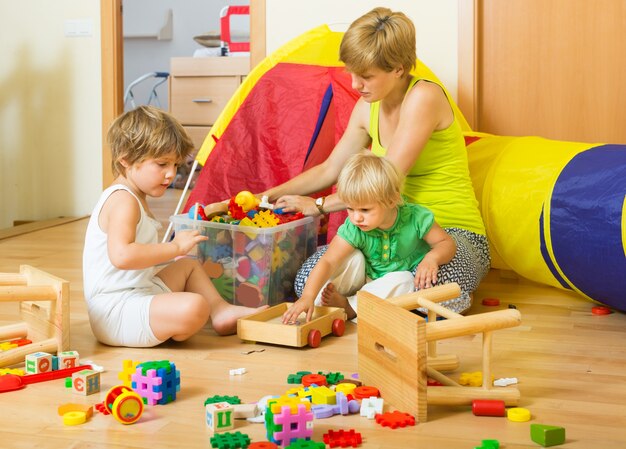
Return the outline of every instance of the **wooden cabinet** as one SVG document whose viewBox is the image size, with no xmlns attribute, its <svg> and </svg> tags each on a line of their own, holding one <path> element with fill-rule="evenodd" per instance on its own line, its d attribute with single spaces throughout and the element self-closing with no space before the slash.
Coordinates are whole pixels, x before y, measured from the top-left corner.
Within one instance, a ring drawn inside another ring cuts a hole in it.
<svg viewBox="0 0 626 449">
<path fill-rule="evenodd" d="M 213 124 L 249 71 L 249 57 L 212 57 L 202 58 L 180 57 L 171 59 L 169 93 L 169 110 L 184 126 L 194 141 L 197 150 L 201 145 Z"/>
</svg>

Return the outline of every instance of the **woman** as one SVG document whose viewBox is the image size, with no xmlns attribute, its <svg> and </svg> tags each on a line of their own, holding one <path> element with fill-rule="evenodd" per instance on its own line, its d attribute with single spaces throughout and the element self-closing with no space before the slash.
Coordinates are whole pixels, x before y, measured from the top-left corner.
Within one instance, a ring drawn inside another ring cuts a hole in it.
<svg viewBox="0 0 626 449">
<path fill-rule="evenodd" d="M 458 282 L 464 294 L 442 304 L 459 314 L 471 306 L 471 294 L 489 269 L 490 260 L 488 243 L 469 174 L 465 145 L 459 121 L 443 88 L 436 81 L 411 75 L 416 62 L 415 27 L 409 18 L 402 13 L 379 7 L 367 13 L 352 23 L 343 37 L 340 47 L 340 58 L 352 78 L 352 86 L 360 95 L 351 115 L 346 131 L 326 161 L 304 172 L 287 182 L 262 193 L 287 211 L 300 211 L 307 215 L 317 215 L 345 209 L 345 204 L 334 194 L 316 200 L 306 195 L 326 189 L 337 181 L 339 173 L 349 157 L 367 147 L 375 154 L 391 161 L 406 177 L 403 193 L 406 200 L 430 208 L 436 219 L 457 244 L 457 253 L 450 263 L 441 266 L 437 283 Z M 296 293 L 300 295 L 308 274 L 326 249 L 322 248 L 304 264 L 296 278 Z"/>
</svg>

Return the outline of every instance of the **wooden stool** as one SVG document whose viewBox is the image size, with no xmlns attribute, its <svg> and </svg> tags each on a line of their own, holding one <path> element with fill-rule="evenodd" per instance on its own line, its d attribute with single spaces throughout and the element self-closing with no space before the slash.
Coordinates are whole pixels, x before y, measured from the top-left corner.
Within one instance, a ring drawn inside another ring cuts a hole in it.
<svg viewBox="0 0 626 449">
<path fill-rule="evenodd" d="M 0 302 L 20 302 L 20 322 L 0 327 L 0 341 L 19 338 L 27 338 L 33 343 L 26 345 L 0 352 L 0 368 L 24 362 L 26 355 L 40 351 L 44 352 L 55 353 L 68 350 L 70 342 L 69 325 L 69 282 L 53 276 L 43 271 L 27 265 L 21 265 L 20 274 L 12 273 L 0 273 Z"/>
<path fill-rule="evenodd" d="M 516 387 L 493 387 L 491 380 L 492 331 L 521 325 L 521 316 L 518 310 L 510 309 L 468 316 L 455 313 L 436 303 L 458 297 L 460 293 L 459 285 L 452 283 L 392 298 L 382 299 L 363 291 L 358 291 L 358 353 L 359 375 L 364 384 L 378 387 L 382 397 L 397 409 L 414 415 L 420 423 L 427 420 L 427 403 L 443 405 L 471 405 L 474 399 L 503 400 L 506 405 L 517 405 L 520 395 Z M 438 355 L 436 351 L 437 340 L 479 333 L 483 334 L 482 342 L 483 356 L 482 362 L 483 384 L 479 387 L 463 387 L 442 373 L 458 368 L 459 364 L 455 355 Z M 428 308 L 428 323 L 421 317 L 409 311 L 419 307 Z M 427 387 L 428 376 L 438 381 L 444 386 Z M 436 321 L 437 314 L 448 319 Z"/>
</svg>

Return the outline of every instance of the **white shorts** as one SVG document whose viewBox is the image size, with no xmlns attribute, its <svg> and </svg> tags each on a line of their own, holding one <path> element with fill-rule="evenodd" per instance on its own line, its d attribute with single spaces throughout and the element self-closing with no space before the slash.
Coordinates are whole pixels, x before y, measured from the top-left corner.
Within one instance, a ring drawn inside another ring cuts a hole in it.
<svg viewBox="0 0 626 449">
<path fill-rule="evenodd" d="M 159 277 L 155 277 L 153 287 L 134 289 L 98 295 L 87 301 L 87 307 L 92 330 L 96 338 L 102 343 L 113 346 L 142 347 L 152 347 L 164 342 L 156 338 L 150 326 L 150 305 L 154 295 L 172 292 Z"/>
</svg>

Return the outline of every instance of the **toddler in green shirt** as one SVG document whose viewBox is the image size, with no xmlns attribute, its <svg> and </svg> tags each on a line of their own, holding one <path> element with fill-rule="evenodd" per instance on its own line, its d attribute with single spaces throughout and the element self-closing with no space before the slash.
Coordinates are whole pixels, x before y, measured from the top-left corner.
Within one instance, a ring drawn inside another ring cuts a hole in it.
<svg viewBox="0 0 626 449">
<path fill-rule="evenodd" d="M 456 243 L 435 221 L 432 212 L 421 206 L 404 202 L 400 193 L 404 179 L 391 162 L 370 152 L 361 152 L 351 157 L 340 173 L 337 184 L 337 195 L 347 206 L 348 217 L 309 276 L 301 297 L 283 315 L 283 323 L 294 323 L 304 311 L 308 322 L 311 318 L 315 305 L 321 305 L 345 308 L 348 319 L 357 318 L 356 291 L 365 290 L 382 298 L 392 297 L 418 289 L 428 288 L 436 284 L 439 266 L 448 262 L 455 256 Z"/>
</svg>

